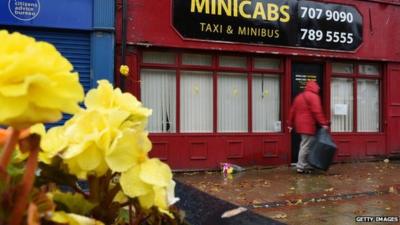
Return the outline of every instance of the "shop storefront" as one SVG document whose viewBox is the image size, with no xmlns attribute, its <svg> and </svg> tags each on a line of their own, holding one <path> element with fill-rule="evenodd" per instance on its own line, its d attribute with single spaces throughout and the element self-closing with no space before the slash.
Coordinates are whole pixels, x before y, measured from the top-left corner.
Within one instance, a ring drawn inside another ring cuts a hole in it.
<svg viewBox="0 0 400 225">
<path fill-rule="evenodd" d="M 306 80 L 316 80 L 320 83 L 323 107 L 331 123 L 330 129 L 338 148 L 337 161 L 361 160 L 400 154 L 400 92 L 396 89 L 400 82 L 400 46 L 394 43 L 400 43 L 400 1 L 344 1 L 258 0 L 254 1 L 236 0 L 190 0 L 148 1 L 135 0 L 122 4 L 121 11 L 127 6 L 126 32 L 122 32 L 125 23 L 117 24 L 117 63 L 124 61 L 133 71 L 123 83 L 123 88 L 133 93 L 148 107 L 154 109 L 148 127 L 153 145 L 152 154 L 164 160 L 176 169 L 193 169 L 216 168 L 220 162 L 230 162 L 245 166 L 286 164 L 297 161 L 298 138 L 287 130 L 287 120 L 292 99 L 301 91 Z M 124 21 L 120 12 L 116 15 L 119 21 Z M 119 56 L 121 51 L 126 53 Z"/>
</svg>

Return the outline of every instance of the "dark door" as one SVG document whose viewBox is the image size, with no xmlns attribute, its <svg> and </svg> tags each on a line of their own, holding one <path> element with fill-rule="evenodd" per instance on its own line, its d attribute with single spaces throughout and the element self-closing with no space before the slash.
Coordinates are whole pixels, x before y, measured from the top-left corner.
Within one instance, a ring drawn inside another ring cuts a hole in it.
<svg viewBox="0 0 400 225">
<path fill-rule="evenodd" d="M 304 90 L 306 84 L 308 80 L 316 80 L 320 87 L 320 96 L 323 92 L 323 64 L 309 63 L 300 63 L 296 62 L 292 64 L 292 102 L 295 97 Z M 298 159 L 299 148 L 300 142 L 300 135 L 292 131 L 292 157 L 291 162 L 296 163 Z M 323 99 L 322 95 L 320 99 Z"/>
</svg>

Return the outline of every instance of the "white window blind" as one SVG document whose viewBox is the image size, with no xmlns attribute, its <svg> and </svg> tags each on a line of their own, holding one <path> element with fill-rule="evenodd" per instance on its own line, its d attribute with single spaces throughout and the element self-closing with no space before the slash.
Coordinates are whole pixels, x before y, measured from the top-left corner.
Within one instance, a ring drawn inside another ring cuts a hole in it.
<svg viewBox="0 0 400 225">
<path fill-rule="evenodd" d="M 181 104 L 180 109 L 180 120 L 181 132 L 213 132 L 213 81 L 211 72 L 185 71 L 181 73 L 180 90 L 180 100 Z"/>
<path fill-rule="evenodd" d="M 335 132 L 349 132 L 353 131 L 353 86 L 352 79 L 342 78 L 332 78 L 331 89 L 331 130 Z"/>
<path fill-rule="evenodd" d="M 218 132 L 248 132 L 248 87 L 247 78 L 246 74 L 232 73 L 219 73 L 218 76 L 218 119 Z"/>
<path fill-rule="evenodd" d="M 253 119 L 252 124 L 254 132 L 281 132 L 280 109 L 280 83 L 278 75 L 270 75 L 254 74 L 252 80 L 252 109 Z"/>
<path fill-rule="evenodd" d="M 145 106 L 153 110 L 153 112 L 149 119 L 148 130 L 151 132 L 176 132 L 176 72 L 169 70 L 163 70 L 143 69 L 141 72 L 141 100 Z"/>
<path fill-rule="evenodd" d="M 375 80 L 359 79 L 357 82 L 357 131 L 366 132 L 375 132 L 379 131 L 379 110 L 380 106 L 379 99 L 379 81 Z"/>
</svg>

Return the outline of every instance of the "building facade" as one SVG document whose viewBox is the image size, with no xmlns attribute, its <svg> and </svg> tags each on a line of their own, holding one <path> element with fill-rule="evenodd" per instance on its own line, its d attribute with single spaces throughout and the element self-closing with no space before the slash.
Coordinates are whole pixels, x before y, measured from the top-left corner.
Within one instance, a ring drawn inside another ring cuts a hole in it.
<svg viewBox="0 0 400 225">
<path fill-rule="evenodd" d="M 0 29 L 5 29 L 11 32 L 15 31 L 32 36 L 38 40 L 42 40 L 52 43 L 61 53 L 65 57 L 73 64 L 75 71 L 79 72 L 80 80 L 86 91 L 92 87 L 97 86 L 96 80 L 101 79 L 107 79 L 114 83 L 114 53 L 115 39 L 114 35 L 115 29 L 115 2 L 111 0 L 43 0 L 5 0 L 0 2 Z"/>
<path fill-rule="evenodd" d="M 117 75 L 117 81 L 122 80 L 123 88 L 137 96 L 145 105 L 153 110 L 148 126 L 153 146 L 152 154 L 162 159 L 176 169 L 205 169 L 218 167 L 220 162 L 230 162 L 245 166 L 290 164 L 297 161 L 299 137 L 288 132 L 287 121 L 292 100 L 302 89 L 307 80 L 316 80 L 320 85 L 323 108 L 331 123 L 330 130 L 338 148 L 335 161 L 346 161 L 400 155 L 400 93 L 397 89 L 400 80 L 400 0 L 346 1 L 342 0 L 316 1 L 290 0 L 170 0 L 166 1 L 144 0 L 129 0 L 119 4 L 117 12 L 117 64 L 124 62 L 130 66 L 132 72 L 126 80 Z"/>
</svg>

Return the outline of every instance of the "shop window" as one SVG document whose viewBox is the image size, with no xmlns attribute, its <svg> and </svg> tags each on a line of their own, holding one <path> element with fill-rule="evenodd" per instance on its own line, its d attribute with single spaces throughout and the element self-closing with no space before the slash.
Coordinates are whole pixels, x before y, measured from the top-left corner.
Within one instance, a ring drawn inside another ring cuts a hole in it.
<svg viewBox="0 0 400 225">
<path fill-rule="evenodd" d="M 185 71 L 181 73 L 180 90 L 180 118 L 181 132 L 213 132 L 213 81 L 212 72 Z"/>
<path fill-rule="evenodd" d="M 218 106 L 218 132 L 248 132 L 248 93 L 247 86 L 248 88 L 247 78 L 247 74 L 231 73 L 218 73 L 218 96 L 217 100 Z"/>
<path fill-rule="evenodd" d="M 254 68 L 257 69 L 270 69 L 279 70 L 280 68 L 280 66 L 281 60 L 277 59 L 265 58 L 254 58 Z"/>
<path fill-rule="evenodd" d="M 379 101 L 379 82 L 376 80 L 359 79 L 357 83 L 357 121 L 358 127 L 357 131 L 362 132 L 375 132 L 379 131 L 379 110 L 380 106 Z"/>
<path fill-rule="evenodd" d="M 182 64 L 185 65 L 190 65 L 207 66 L 211 66 L 212 64 L 212 57 L 211 55 L 201 54 L 186 54 L 185 52 L 182 56 Z"/>
<path fill-rule="evenodd" d="M 344 78 L 333 78 L 331 84 L 331 130 L 335 132 L 353 132 L 353 88 L 352 79 Z"/>
<path fill-rule="evenodd" d="M 369 75 L 376 76 L 380 74 L 379 67 L 377 64 L 362 64 L 360 65 L 359 66 L 359 73 L 365 75 Z"/>
<path fill-rule="evenodd" d="M 280 109 L 280 80 L 278 75 L 253 74 L 252 81 L 252 111 L 253 117 L 252 126 L 254 132 L 281 132 Z"/>
<path fill-rule="evenodd" d="M 231 56 L 220 56 L 219 59 L 219 66 L 224 67 L 244 68 L 248 67 L 247 66 L 247 60 L 245 57 Z"/>
<path fill-rule="evenodd" d="M 148 130 L 152 133 L 234 133 L 263 132 L 274 133 L 282 132 L 281 91 L 281 77 L 283 72 L 281 59 L 264 57 L 239 56 L 197 52 L 178 52 L 147 49 L 141 52 L 140 69 L 140 99 L 146 107 L 152 109 L 153 115 L 149 117 Z"/>
<path fill-rule="evenodd" d="M 353 69 L 353 64 L 343 63 L 333 63 L 332 66 L 333 73 L 337 73 L 341 74 L 339 73 L 346 74 L 352 74 L 354 70 Z"/>
<path fill-rule="evenodd" d="M 354 64 L 336 63 L 332 64 L 333 75 L 331 85 L 331 129 L 335 132 L 379 132 L 381 126 L 380 117 L 381 113 L 380 94 L 380 81 L 382 76 L 379 64 L 358 64 L 355 71 L 344 69 Z"/>
<path fill-rule="evenodd" d="M 176 55 L 175 53 L 167 52 L 162 52 L 148 51 L 144 51 L 143 54 L 143 63 L 160 64 L 175 64 L 176 60 Z"/>
<path fill-rule="evenodd" d="M 143 69 L 141 72 L 141 100 L 146 107 L 152 109 L 152 114 L 149 118 L 148 127 L 149 132 L 176 132 L 176 71 L 166 70 Z"/>
</svg>

